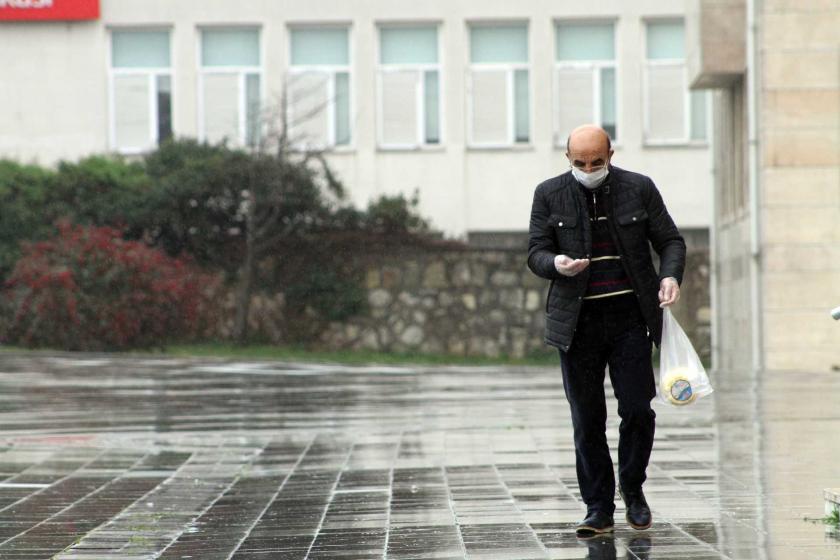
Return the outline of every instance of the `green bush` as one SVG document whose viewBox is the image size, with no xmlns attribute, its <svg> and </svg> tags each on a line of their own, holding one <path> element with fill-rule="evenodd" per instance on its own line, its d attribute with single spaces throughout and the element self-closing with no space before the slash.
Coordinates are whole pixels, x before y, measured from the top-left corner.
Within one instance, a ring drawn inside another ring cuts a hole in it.
<svg viewBox="0 0 840 560">
<path fill-rule="evenodd" d="M 41 241 L 55 236 L 59 220 L 86 226 L 118 228 L 125 240 L 141 240 L 147 245 L 164 250 L 170 257 L 188 256 L 207 270 L 224 272 L 229 284 L 247 278 L 250 292 L 286 292 L 290 321 L 315 315 L 324 321 L 339 321 L 367 311 L 362 278 L 366 255 L 375 257 L 383 243 L 398 247 L 410 237 L 431 235 L 429 224 L 419 216 L 417 196 L 389 195 L 372 200 L 366 209 L 357 209 L 343 201 L 343 187 L 319 156 L 287 152 L 261 153 L 184 139 L 168 141 L 136 163 L 116 157 L 94 156 L 75 162 L 62 162 L 53 170 L 0 160 L 0 278 L 6 278 L 21 255 L 21 241 Z M 252 254 L 250 274 L 242 274 L 249 265 L 245 255 Z M 306 332 L 318 333 L 318 324 Z"/>
<path fill-rule="evenodd" d="M 24 240 L 36 240 L 45 238 L 51 231 L 51 223 L 48 216 L 45 220 L 44 211 L 47 197 L 54 174 L 50 171 L 33 165 L 25 165 L 5 160 L 0 160 L 0 278 L 6 278 L 21 254 L 20 242 Z"/>
<path fill-rule="evenodd" d="M 46 198 L 47 204 L 46 213 L 53 221 L 64 220 L 83 225 L 117 227 L 125 231 L 131 229 L 138 230 L 146 211 L 145 207 L 154 186 L 140 163 L 130 163 L 118 158 L 94 156 L 82 160 L 76 163 L 60 162 L 53 177 Z"/>
</svg>

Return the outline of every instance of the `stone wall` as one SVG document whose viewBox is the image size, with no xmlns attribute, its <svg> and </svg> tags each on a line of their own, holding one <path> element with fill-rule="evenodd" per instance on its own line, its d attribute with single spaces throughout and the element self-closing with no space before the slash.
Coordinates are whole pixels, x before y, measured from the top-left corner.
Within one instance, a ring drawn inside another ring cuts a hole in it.
<svg viewBox="0 0 840 560">
<path fill-rule="evenodd" d="M 320 344 L 329 349 L 359 349 L 392 352 L 413 352 L 493 357 L 502 356 L 522 357 L 547 351 L 543 339 L 545 300 L 548 282 L 532 274 L 525 265 L 524 251 L 449 247 L 413 250 L 396 254 L 384 254 L 366 269 L 365 281 L 370 313 L 346 321 L 329 323 L 320 335 Z M 709 323 L 708 254 L 706 250 L 690 250 L 682 300 L 675 310 L 675 314 L 703 357 L 709 354 Z M 277 342 L 283 342 L 290 327 L 282 322 L 284 299 L 281 294 L 258 296 L 254 299 L 251 320 L 252 329 L 264 338 Z"/>
<path fill-rule="evenodd" d="M 332 323 L 322 339 L 325 344 L 384 351 L 438 353 L 462 355 L 497 356 L 501 355 L 522 356 L 542 348 L 543 314 L 546 282 L 530 273 L 525 266 L 522 251 L 468 250 L 450 250 L 443 252 L 404 254 L 368 270 L 366 277 L 370 309 L 369 316 L 340 324 Z"/>
</svg>

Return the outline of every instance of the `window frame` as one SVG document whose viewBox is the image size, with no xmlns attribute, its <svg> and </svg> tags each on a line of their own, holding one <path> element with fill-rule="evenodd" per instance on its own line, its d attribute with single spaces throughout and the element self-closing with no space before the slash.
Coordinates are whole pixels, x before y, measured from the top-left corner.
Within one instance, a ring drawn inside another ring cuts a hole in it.
<svg viewBox="0 0 840 560">
<path fill-rule="evenodd" d="M 237 147 L 256 147 L 248 144 L 247 79 L 249 75 L 257 74 L 260 80 L 259 95 L 260 107 L 262 111 L 265 100 L 266 87 L 263 67 L 265 58 L 265 42 L 263 38 L 263 27 L 256 24 L 235 25 L 202 25 L 196 27 L 197 35 L 196 63 L 197 83 L 197 112 L 198 124 L 197 129 L 199 141 L 207 141 L 205 121 L 205 75 L 236 75 L 238 90 L 238 119 L 237 128 L 238 138 L 232 139 Z M 206 30 L 222 31 L 227 30 L 252 30 L 257 32 L 260 62 L 258 66 L 239 65 L 209 66 L 203 66 L 203 33 Z M 257 124 L 258 139 L 263 137 L 265 124 L 261 118 Z"/>
<path fill-rule="evenodd" d="M 687 57 L 652 59 L 648 57 L 649 25 L 657 23 L 681 23 L 685 30 L 685 20 L 681 18 L 648 18 L 643 20 L 644 30 L 642 44 L 642 93 L 643 118 L 642 135 L 643 147 L 707 147 L 709 143 L 710 126 L 709 128 L 710 102 L 708 92 L 703 91 L 705 111 L 705 139 L 692 139 L 692 103 L 691 97 L 692 91 L 689 87 L 689 79 Z M 679 138 L 651 138 L 650 133 L 650 71 L 651 67 L 682 67 L 684 112 L 683 119 L 683 136 Z"/>
<path fill-rule="evenodd" d="M 159 108 L 157 94 L 157 81 L 159 77 L 168 77 L 170 81 L 170 120 L 172 131 L 174 136 L 175 110 L 175 75 L 173 62 L 174 58 L 174 42 L 172 38 L 172 26 L 158 26 L 110 26 L 106 27 L 108 37 L 107 60 L 108 98 L 108 140 L 110 150 L 122 155 L 140 155 L 159 146 L 160 141 L 158 137 L 159 127 Z M 118 146 L 117 141 L 116 116 L 115 81 L 118 76 L 140 76 L 147 75 L 148 110 L 150 117 L 149 144 L 143 147 L 133 146 Z M 169 67 L 144 67 L 116 68 L 113 64 L 113 32 L 156 32 L 167 32 L 168 39 Z"/>
<path fill-rule="evenodd" d="M 376 22 L 375 60 L 376 64 L 376 137 L 377 149 L 388 151 L 436 150 L 445 146 L 445 131 L 443 89 L 443 68 L 441 23 L 437 21 L 388 22 Z M 383 74 L 391 72 L 406 72 L 413 71 L 418 75 L 419 86 L 415 95 L 417 115 L 416 122 L 417 130 L 416 141 L 410 144 L 402 143 L 386 143 L 384 139 L 384 111 Z M 396 64 L 382 63 L 382 29 L 397 29 L 402 28 L 431 27 L 435 29 L 436 37 L 437 63 L 402 63 Z M 425 131 L 425 121 L 426 117 L 425 98 L 426 88 L 425 73 L 429 71 L 436 71 L 438 75 L 437 87 L 438 101 L 438 142 L 434 143 L 427 142 Z"/>
<path fill-rule="evenodd" d="M 329 101 L 327 108 L 327 141 L 323 144 L 312 144 L 293 142 L 290 145 L 293 150 L 302 151 L 320 150 L 336 152 L 347 152 L 355 150 L 356 134 L 353 118 L 355 112 L 354 73 L 354 25 L 350 22 L 300 23 L 288 22 L 285 29 L 286 33 L 286 73 L 284 81 L 285 111 L 284 119 L 286 123 L 292 123 L 293 111 L 292 105 L 288 99 L 288 86 L 291 77 L 297 74 L 318 73 L 329 75 L 327 83 L 327 97 Z M 347 29 L 347 65 L 296 65 L 292 63 L 293 45 L 293 31 L 308 29 Z M 336 112 L 335 93 L 338 73 L 347 73 L 348 80 L 349 141 L 345 144 L 336 144 L 336 127 L 335 116 Z"/>
<path fill-rule="evenodd" d="M 532 36 L 529 22 L 525 20 L 492 20 L 466 21 L 466 55 L 467 59 L 466 68 L 466 144 L 468 149 L 476 150 L 513 149 L 528 149 L 533 147 L 534 143 L 533 137 L 534 129 L 534 96 L 531 40 Z M 507 141 L 503 142 L 476 142 L 474 138 L 473 121 L 473 77 L 476 72 L 490 72 L 506 70 L 507 115 L 506 113 Z M 471 59 L 472 36 L 471 31 L 474 27 L 513 26 L 520 25 L 526 28 L 526 43 L 528 51 L 528 61 L 519 63 L 506 62 L 502 63 L 474 63 Z M 528 74 L 528 121 L 529 138 L 527 142 L 516 142 L 516 131 L 515 75 L 518 70 L 526 70 Z"/>
<path fill-rule="evenodd" d="M 616 134 L 611 137 L 613 147 L 620 146 L 623 127 L 620 122 L 623 111 L 621 77 L 619 70 L 620 66 L 619 31 L 618 21 L 614 18 L 588 19 L 553 19 L 553 58 L 554 62 L 551 82 L 553 90 L 552 101 L 554 147 L 566 150 L 566 137 L 561 137 L 560 124 L 559 97 L 559 71 L 565 69 L 573 69 L 577 70 L 586 69 L 591 71 L 593 83 L 593 122 L 603 127 L 603 109 L 602 104 L 603 90 L 602 70 L 607 69 L 612 69 L 615 77 L 615 98 L 616 102 L 615 113 Z M 612 26 L 613 34 L 613 60 L 588 60 L 566 61 L 558 60 L 556 51 L 558 28 L 564 24 L 599 25 L 608 24 Z"/>
</svg>

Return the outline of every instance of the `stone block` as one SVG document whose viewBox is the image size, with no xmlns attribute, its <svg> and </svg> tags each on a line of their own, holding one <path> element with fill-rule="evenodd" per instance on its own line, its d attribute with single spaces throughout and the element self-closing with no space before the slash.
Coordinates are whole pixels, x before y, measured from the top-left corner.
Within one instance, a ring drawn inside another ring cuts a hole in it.
<svg viewBox="0 0 840 560">
<path fill-rule="evenodd" d="M 763 169 L 762 182 L 762 202 L 764 206 L 800 207 L 805 206 L 824 207 L 829 206 L 840 207 L 840 167 L 819 167 L 815 168 L 789 167 L 771 167 Z"/>
<path fill-rule="evenodd" d="M 766 273 L 763 278 L 764 294 L 764 306 L 766 310 L 781 310 L 798 311 L 811 310 L 817 315 L 822 309 L 827 318 L 828 310 L 836 306 L 840 300 L 840 271 L 810 271 L 808 272 L 788 272 Z"/>
<path fill-rule="evenodd" d="M 784 13 L 795 12 L 817 12 L 822 11 L 833 12 L 836 18 L 837 0 L 762 0 L 763 12 L 767 14 L 778 12 Z"/>
<path fill-rule="evenodd" d="M 400 275 L 401 271 L 398 267 L 390 266 L 382 267 L 381 276 L 381 286 L 389 290 L 400 286 Z"/>
<path fill-rule="evenodd" d="M 466 351 L 466 345 L 464 339 L 451 337 L 447 341 L 447 351 L 451 354 L 460 356 L 465 355 Z"/>
<path fill-rule="evenodd" d="M 765 92 L 764 97 L 765 106 L 762 113 L 765 119 L 764 125 L 770 128 L 783 127 L 818 127 L 832 126 L 837 127 L 837 123 L 840 118 L 840 95 L 837 88 L 831 89 L 810 89 L 798 88 L 796 89 L 770 90 Z M 840 36 L 840 28 L 837 35 Z"/>
<path fill-rule="evenodd" d="M 452 266 L 452 282 L 453 286 L 460 287 L 468 286 L 470 284 L 472 277 L 469 264 L 463 261 L 459 261 Z"/>
<path fill-rule="evenodd" d="M 354 340 L 358 338 L 360 333 L 360 328 L 356 325 L 352 324 L 348 324 L 345 328 L 345 336 L 347 340 Z"/>
<path fill-rule="evenodd" d="M 455 302 L 455 298 L 449 291 L 443 291 L 438 294 L 438 300 L 439 304 L 443 307 L 449 307 Z"/>
<path fill-rule="evenodd" d="M 386 327 L 380 327 L 377 329 L 377 333 L 379 336 L 379 344 L 381 349 L 386 350 L 390 346 L 394 339 L 390 329 Z"/>
<path fill-rule="evenodd" d="M 416 325 L 409 326 L 401 333 L 399 338 L 401 342 L 407 346 L 412 347 L 418 346 L 423 342 L 425 335 L 422 328 Z"/>
<path fill-rule="evenodd" d="M 762 157 L 765 165 L 769 167 L 787 167 L 791 166 L 806 167 L 835 167 L 840 165 L 840 129 L 834 128 L 822 128 L 818 129 L 770 129 L 765 132 L 765 139 Z"/>
<path fill-rule="evenodd" d="M 805 349 L 796 348 L 787 350 L 781 349 L 768 349 L 765 353 L 765 370 L 794 371 L 800 372 L 804 371 L 819 372 L 836 371 L 832 368 L 840 365 L 836 350 L 836 347 L 817 350 L 813 348 Z"/>
<path fill-rule="evenodd" d="M 764 15 L 762 23 L 763 50 L 767 51 L 793 49 L 809 49 L 820 50 L 837 48 L 838 26 L 838 17 L 836 11 L 826 13 L 814 11 L 810 12 L 769 13 Z M 802 52 L 801 56 L 806 57 L 807 53 Z"/>
<path fill-rule="evenodd" d="M 382 288 L 378 288 L 371 291 L 368 295 L 368 301 L 372 308 L 382 308 L 387 306 L 392 302 L 393 298 L 390 292 Z"/>
<path fill-rule="evenodd" d="M 831 271 L 840 272 L 840 246 L 825 244 L 785 244 L 783 245 L 770 245 L 765 247 L 763 256 L 764 270 L 768 273 L 805 273 Z"/>
<path fill-rule="evenodd" d="M 369 328 L 364 330 L 360 339 L 360 343 L 362 348 L 375 351 L 380 350 L 380 347 L 377 335 L 374 329 Z"/>
<path fill-rule="evenodd" d="M 420 264 L 414 260 L 409 260 L 401 263 L 400 267 L 402 272 L 401 277 L 401 287 L 405 289 L 420 288 L 422 277 Z"/>
<path fill-rule="evenodd" d="M 805 56 L 800 51 L 772 51 L 763 53 L 764 86 L 771 89 L 776 88 L 836 88 L 840 80 L 840 52 L 836 50 L 812 51 Z"/>
<path fill-rule="evenodd" d="M 429 263 L 425 269 L 423 277 L 423 287 L 428 288 L 434 288 L 438 289 L 448 287 L 447 284 L 445 264 L 440 261 Z"/>
<path fill-rule="evenodd" d="M 836 329 L 836 324 L 828 313 L 829 309 L 813 308 L 809 310 L 770 310 L 766 313 L 764 323 L 765 349 L 778 353 L 788 352 L 803 355 L 820 347 L 828 347 L 833 344 L 835 349 L 840 346 L 840 329 Z"/>
<path fill-rule="evenodd" d="M 477 303 L 475 295 L 471 293 L 466 293 L 461 296 L 461 300 L 463 305 L 467 310 L 472 311 L 476 310 L 477 306 Z"/>
<path fill-rule="evenodd" d="M 420 351 L 426 354 L 439 354 L 444 352 L 445 348 L 442 342 L 436 338 L 434 339 L 429 339 L 423 342 L 420 348 Z"/>
<path fill-rule="evenodd" d="M 418 306 L 421 302 L 420 298 L 416 295 L 406 291 L 402 291 L 404 292 L 400 292 L 397 298 L 399 302 L 409 307 L 414 307 Z"/>
<path fill-rule="evenodd" d="M 365 284 L 366 288 L 370 290 L 380 287 L 380 271 L 376 268 L 372 268 L 367 270 L 365 277 Z"/>
<path fill-rule="evenodd" d="M 503 270 L 496 270 L 491 274 L 490 281 L 493 286 L 502 287 L 516 286 L 518 281 L 517 275 L 514 272 Z"/>
<path fill-rule="evenodd" d="M 525 307 L 526 311 L 535 311 L 539 309 L 541 305 L 542 301 L 541 295 L 538 291 L 534 290 L 528 290 L 526 294 L 525 303 Z"/>
<path fill-rule="evenodd" d="M 499 290 L 499 302 L 501 306 L 511 310 L 521 310 L 523 306 L 524 296 L 524 290 L 520 288 L 513 289 Z"/>
<path fill-rule="evenodd" d="M 502 325 L 506 324 L 506 320 L 507 318 L 506 314 L 502 311 L 498 309 L 494 309 L 489 312 L 488 317 L 489 321 L 493 323 L 498 325 Z"/>
<path fill-rule="evenodd" d="M 488 269 L 486 265 L 482 263 L 477 262 L 473 262 L 471 266 L 471 281 L 472 286 L 480 287 L 484 287 L 487 282 Z"/>
<path fill-rule="evenodd" d="M 783 245 L 790 244 L 832 244 L 840 242 L 840 224 L 838 224 L 838 212 L 836 208 L 819 208 L 796 207 L 792 208 L 768 208 L 764 210 L 762 230 L 765 244 Z M 808 188 L 804 185 L 800 188 Z"/>
<path fill-rule="evenodd" d="M 545 289 L 548 282 L 547 280 L 536 275 L 529 270 L 526 267 L 521 276 L 520 281 L 521 285 L 526 288 Z"/>
</svg>

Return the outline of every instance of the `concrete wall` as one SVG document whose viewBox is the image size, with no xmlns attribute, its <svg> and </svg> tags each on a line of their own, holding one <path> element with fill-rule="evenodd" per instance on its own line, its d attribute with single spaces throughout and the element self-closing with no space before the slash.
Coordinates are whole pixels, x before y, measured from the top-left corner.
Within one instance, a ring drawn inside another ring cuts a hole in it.
<svg viewBox="0 0 840 560">
<path fill-rule="evenodd" d="M 753 363 L 752 332 L 752 306 L 750 272 L 750 231 L 746 159 L 747 117 L 744 79 L 740 79 L 731 88 L 715 91 L 715 131 L 714 142 L 716 149 L 715 188 L 715 228 L 713 233 L 715 256 L 717 299 L 714 303 L 714 313 L 717 330 L 715 360 L 715 368 L 728 371 L 749 369 Z"/>
<path fill-rule="evenodd" d="M 840 366 L 840 326 L 829 317 L 828 310 L 840 304 L 840 40 L 840 4 L 829 0 L 767 0 L 763 4 L 760 46 L 762 84 L 759 101 L 762 130 L 761 159 L 764 317 L 766 366 L 771 369 L 827 369 L 834 365 Z"/>
<path fill-rule="evenodd" d="M 194 136 L 198 133 L 197 84 L 198 26 L 213 24 L 248 24 L 261 26 L 266 102 L 276 100 L 283 87 L 283 75 L 288 61 L 287 24 L 305 22 L 343 22 L 351 25 L 352 80 L 354 139 L 352 148 L 330 154 L 330 161 L 347 184 L 352 199 L 361 205 L 379 194 L 420 191 L 421 212 L 449 235 L 462 237 L 468 231 L 525 230 L 533 191 L 535 184 L 568 168 L 563 149 L 554 143 L 552 82 L 555 18 L 606 18 L 616 20 L 618 84 L 618 136 L 614 164 L 651 175 L 659 187 L 679 226 L 708 228 L 711 212 L 710 154 L 706 145 L 658 147 L 642 145 L 642 61 L 646 18 L 681 17 L 685 9 L 683 0 L 606 1 L 586 4 L 571 0 L 482 0 L 407 2 L 376 0 L 362 3 L 339 0 L 231 2 L 224 0 L 102 0 L 102 20 L 90 23 L 0 23 L 4 54 L 0 60 L 0 156 L 48 163 L 108 151 L 107 71 L 110 27 L 166 26 L 171 29 L 173 60 L 173 127 L 176 135 Z M 396 152 L 377 149 L 375 134 L 375 83 L 376 23 L 395 21 L 431 21 L 440 23 L 443 91 L 443 146 L 421 151 Z M 529 25 L 531 84 L 531 143 L 526 146 L 500 150 L 474 149 L 465 144 L 465 66 L 468 59 L 467 22 L 488 19 L 525 19 Z"/>
<path fill-rule="evenodd" d="M 715 95 L 715 173 L 714 266 L 717 272 L 715 310 L 719 369 L 741 369 L 752 364 L 752 338 L 756 328 L 760 332 L 759 359 L 767 370 L 826 370 L 840 367 L 840 325 L 831 320 L 827 312 L 840 303 L 840 44 L 836 30 L 840 27 L 840 4 L 831 0 L 768 0 L 757 3 L 757 66 L 751 62 L 746 74 L 721 86 L 719 68 L 726 66 L 708 57 L 693 80 L 695 84 L 712 83 L 721 88 Z M 758 161 L 758 258 L 757 289 L 751 281 L 751 203 L 748 194 L 747 78 L 755 72 Z M 746 28 L 739 37 L 726 38 L 729 45 L 746 40 Z M 759 292 L 756 311 L 752 298 Z"/>
</svg>

